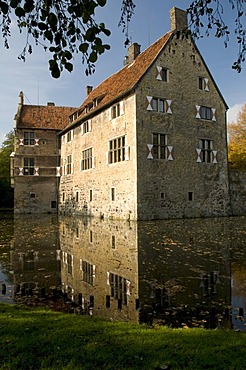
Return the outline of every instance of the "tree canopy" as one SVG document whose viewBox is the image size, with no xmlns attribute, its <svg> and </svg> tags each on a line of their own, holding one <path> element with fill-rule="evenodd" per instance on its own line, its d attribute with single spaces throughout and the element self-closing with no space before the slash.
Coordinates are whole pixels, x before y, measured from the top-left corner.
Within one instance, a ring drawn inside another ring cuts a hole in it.
<svg viewBox="0 0 246 370">
<path fill-rule="evenodd" d="M 11 189 L 10 182 L 10 154 L 13 152 L 14 148 L 14 133 L 15 132 L 11 131 L 6 135 L 6 138 L 2 145 L 2 148 L 0 148 L 0 190 L 1 194 L 0 201 L 0 207 L 12 207 L 13 205 L 13 189 Z"/>
<path fill-rule="evenodd" d="M 228 148 L 228 152 L 230 167 L 236 170 L 246 170 L 246 105 L 245 103 L 242 109 L 238 115 L 237 122 L 228 124 L 229 141 Z"/>
<path fill-rule="evenodd" d="M 26 41 L 19 59 L 25 61 L 27 53 L 33 53 L 33 42 L 37 45 L 41 45 L 44 49 L 49 51 L 52 56 L 49 61 L 49 68 L 53 77 L 58 78 L 64 69 L 70 72 L 73 70 L 73 58 L 76 53 L 81 54 L 82 63 L 86 64 L 85 71 L 87 75 L 95 72 L 95 64 L 99 55 L 110 49 L 110 45 L 104 42 L 104 37 L 108 37 L 111 33 L 104 23 L 98 23 L 96 19 L 96 11 L 98 7 L 103 7 L 107 5 L 107 0 L 69 0 L 65 1 L 47 0 L 0 0 L 0 25 L 5 47 L 9 48 L 9 38 L 11 34 L 11 27 L 12 23 L 16 24 L 20 32 L 26 32 Z M 206 30 L 207 36 L 212 28 L 216 29 L 215 36 L 224 39 L 225 46 L 227 46 L 230 34 L 235 31 L 239 48 L 237 59 L 232 67 L 240 72 L 242 68 L 242 64 L 245 60 L 246 40 L 246 33 L 242 21 L 245 17 L 245 0 L 227 0 L 231 6 L 231 15 L 235 21 L 235 27 L 232 31 L 223 19 L 223 6 L 226 0 L 196 0 L 191 2 L 187 10 L 190 17 L 194 37 L 202 37 L 202 29 Z M 119 23 L 126 37 L 125 45 L 129 43 L 128 28 L 138 2 L 131 0 L 121 0 L 121 15 Z"/>
</svg>

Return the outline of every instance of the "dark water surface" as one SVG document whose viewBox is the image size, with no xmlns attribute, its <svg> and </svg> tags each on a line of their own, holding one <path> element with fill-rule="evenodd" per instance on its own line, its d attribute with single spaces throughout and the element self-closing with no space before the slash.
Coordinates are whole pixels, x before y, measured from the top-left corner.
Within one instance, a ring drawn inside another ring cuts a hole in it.
<svg viewBox="0 0 246 370">
<path fill-rule="evenodd" d="M 32 305 L 47 305 L 53 309 L 105 317 L 113 321 L 146 322 L 150 324 L 164 324 L 172 327 L 189 326 L 201 326 L 209 328 L 223 327 L 242 330 L 246 329 L 246 218 L 242 217 L 141 222 L 109 221 L 76 217 L 58 217 L 50 215 L 31 215 L 15 216 L 8 214 L 0 214 L 0 302 L 17 302 Z"/>
</svg>

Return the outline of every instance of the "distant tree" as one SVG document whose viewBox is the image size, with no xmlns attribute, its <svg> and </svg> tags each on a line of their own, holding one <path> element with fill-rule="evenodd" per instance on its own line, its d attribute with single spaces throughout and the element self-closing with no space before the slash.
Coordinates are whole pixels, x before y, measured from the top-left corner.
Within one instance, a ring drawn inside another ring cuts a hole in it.
<svg viewBox="0 0 246 370">
<path fill-rule="evenodd" d="M 110 30 L 106 28 L 105 24 L 97 22 L 95 13 L 97 8 L 106 6 L 108 0 L 69 0 L 65 1 L 49 0 L 6 0 L 0 2 L 0 25 L 5 47 L 9 48 L 8 40 L 11 35 L 11 26 L 12 22 L 16 24 L 20 32 L 26 31 L 26 41 L 22 52 L 18 57 L 25 62 L 26 54 L 33 52 L 33 44 L 40 45 L 52 54 L 49 64 L 49 68 L 53 77 L 57 79 L 65 68 L 70 73 L 73 69 L 73 56 L 77 53 L 81 53 L 82 63 L 87 65 L 85 71 L 86 75 L 93 73 L 98 56 L 111 48 L 108 44 L 103 42 L 103 36 L 110 36 Z M 207 36 L 212 28 L 216 28 L 215 37 L 223 37 L 226 47 L 229 40 L 229 36 L 232 31 L 236 33 L 239 49 L 237 59 L 232 67 L 240 72 L 245 59 L 246 41 L 246 32 L 243 25 L 243 19 L 245 19 L 245 0 L 227 0 L 231 4 L 231 16 L 235 21 L 235 30 L 230 30 L 223 18 L 223 6 L 226 0 L 196 0 L 191 2 L 187 10 L 190 17 L 194 36 L 201 37 L 204 27 L 203 18 L 206 23 L 205 27 Z M 137 0 L 121 0 L 121 14 L 119 23 L 126 37 L 126 45 L 129 41 L 128 34 L 128 27 L 136 6 Z"/>
<path fill-rule="evenodd" d="M 11 188 L 10 181 L 10 154 L 13 152 L 14 148 L 14 132 L 12 131 L 6 135 L 6 139 L 3 143 L 1 148 L 0 149 L 0 195 L 1 193 L 0 200 L 0 207 L 12 207 L 13 205 L 13 189 Z"/>
<path fill-rule="evenodd" d="M 229 139 L 228 149 L 229 161 L 231 168 L 237 170 L 246 170 L 246 103 L 242 109 L 239 113 L 236 123 L 229 123 L 228 127 Z"/>
</svg>

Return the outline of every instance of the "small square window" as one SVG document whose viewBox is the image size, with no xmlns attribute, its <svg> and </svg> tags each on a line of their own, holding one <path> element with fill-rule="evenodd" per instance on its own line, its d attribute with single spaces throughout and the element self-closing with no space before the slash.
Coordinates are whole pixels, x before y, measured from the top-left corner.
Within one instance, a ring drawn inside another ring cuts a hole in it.
<svg viewBox="0 0 246 370">
<path fill-rule="evenodd" d="M 166 193 L 165 192 L 161 192 L 160 194 L 160 198 L 164 200 L 165 198 L 166 200 Z"/>
<path fill-rule="evenodd" d="M 56 209 L 57 207 L 57 202 L 55 201 L 51 201 L 51 209 Z"/>
<path fill-rule="evenodd" d="M 30 192 L 30 196 L 31 198 L 35 198 L 36 196 L 37 195 L 33 192 Z"/>
</svg>

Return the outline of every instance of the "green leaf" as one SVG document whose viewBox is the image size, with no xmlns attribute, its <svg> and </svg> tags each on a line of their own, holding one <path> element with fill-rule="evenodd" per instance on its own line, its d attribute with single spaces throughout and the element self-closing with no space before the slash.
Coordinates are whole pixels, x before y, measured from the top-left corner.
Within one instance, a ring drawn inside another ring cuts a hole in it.
<svg viewBox="0 0 246 370">
<path fill-rule="evenodd" d="M 47 29 L 47 25 L 45 23 L 41 22 L 38 23 L 38 28 L 42 31 L 43 31 Z"/>
<path fill-rule="evenodd" d="M 79 47 L 79 51 L 83 53 L 86 53 L 88 49 L 89 45 L 88 43 L 82 43 Z"/>
<path fill-rule="evenodd" d="M 68 62 L 69 63 L 65 63 L 65 68 L 70 72 L 72 72 L 73 68 L 73 64 Z"/>
<path fill-rule="evenodd" d="M 11 0 L 10 5 L 11 8 L 15 9 L 18 5 L 20 1 L 18 0 Z"/>
<path fill-rule="evenodd" d="M 89 57 L 89 61 L 92 63 L 95 63 L 97 60 L 97 53 L 94 51 L 92 51 Z"/>
<path fill-rule="evenodd" d="M 48 17 L 48 23 L 50 24 L 51 28 L 52 28 L 57 25 L 57 17 L 54 13 L 50 13 Z"/>
<path fill-rule="evenodd" d="M 25 16 L 25 10 L 23 8 L 19 7 L 18 6 L 15 10 L 15 13 L 17 17 L 21 17 Z"/>
<path fill-rule="evenodd" d="M 51 31 L 47 30 L 44 32 L 44 36 L 52 43 L 53 39 L 53 33 Z"/>
<path fill-rule="evenodd" d="M 9 10 L 9 7 L 7 3 L 2 1 L 0 1 L 0 9 L 3 14 L 7 14 Z"/>
<path fill-rule="evenodd" d="M 97 0 L 98 4 L 98 5 L 102 7 L 106 5 L 107 0 Z"/>
</svg>

